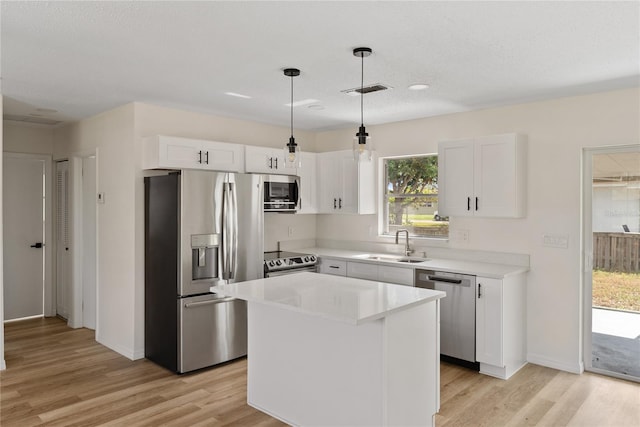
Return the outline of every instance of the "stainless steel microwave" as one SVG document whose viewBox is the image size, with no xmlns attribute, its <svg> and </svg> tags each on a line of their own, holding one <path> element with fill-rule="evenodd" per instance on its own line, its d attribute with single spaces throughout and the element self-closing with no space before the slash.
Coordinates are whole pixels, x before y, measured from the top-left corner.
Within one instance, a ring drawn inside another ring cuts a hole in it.
<svg viewBox="0 0 640 427">
<path fill-rule="evenodd" d="M 275 212 L 296 213 L 299 203 L 299 178 L 295 176 L 277 175 L 266 175 L 264 185 L 264 212 Z"/>
</svg>

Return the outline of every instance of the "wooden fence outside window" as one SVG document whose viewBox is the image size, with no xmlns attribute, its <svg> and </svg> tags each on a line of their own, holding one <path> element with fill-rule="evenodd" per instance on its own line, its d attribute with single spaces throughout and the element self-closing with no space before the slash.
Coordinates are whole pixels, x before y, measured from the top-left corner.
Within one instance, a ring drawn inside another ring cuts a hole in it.
<svg viewBox="0 0 640 427">
<path fill-rule="evenodd" d="M 618 233 L 596 232 L 593 235 L 593 268 L 600 270 L 622 272 L 640 272 L 640 233 Z"/>
</svg>

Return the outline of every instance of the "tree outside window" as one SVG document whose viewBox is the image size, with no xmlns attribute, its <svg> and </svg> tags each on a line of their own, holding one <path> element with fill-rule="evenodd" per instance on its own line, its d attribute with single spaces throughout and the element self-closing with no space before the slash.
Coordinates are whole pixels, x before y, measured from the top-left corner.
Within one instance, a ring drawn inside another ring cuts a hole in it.
<svg viewBox="0 0 640 427">
<path fill-rule="evenodd" d="M 417 237 L 448 238 L 449 219 L 438 214 L 438 168 L 437 155 L 422 155 L 409 157 L 384 159 L 385 184 L 384 189 L 384 213 L 385 219 L 384 234 L 394 235 L 397 230 L 403 228 L 408 229 L 411 236 Z"/>
</svg>

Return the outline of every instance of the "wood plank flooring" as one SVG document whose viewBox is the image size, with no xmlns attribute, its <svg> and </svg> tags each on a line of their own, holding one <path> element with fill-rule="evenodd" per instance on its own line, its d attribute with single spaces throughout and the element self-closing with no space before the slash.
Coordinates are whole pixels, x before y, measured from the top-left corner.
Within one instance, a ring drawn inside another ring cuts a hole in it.
<svg viewBox="0 0 640 427">
<path fill-rule="evenodd" d="M 8 369 L 0 373 L 0 423 L 3 427 L 21 426 L 280 426 L 284 424 L 246 405 L 246 359 L 194 373 L 178 376 L 146 360 L 131 361 L 95 342 L 92 331 L 84 329 L 70 329 L 58 318 L 26 320 L 5 325 L 5 357 Z M 497 380 L 454 365 L 441 363 L 441 409 L 436 418 L 436 426 L 640 426 L 640 384 L 587 373 L 580 376 L 530 364 L 508 381 Z"/>
</svg>

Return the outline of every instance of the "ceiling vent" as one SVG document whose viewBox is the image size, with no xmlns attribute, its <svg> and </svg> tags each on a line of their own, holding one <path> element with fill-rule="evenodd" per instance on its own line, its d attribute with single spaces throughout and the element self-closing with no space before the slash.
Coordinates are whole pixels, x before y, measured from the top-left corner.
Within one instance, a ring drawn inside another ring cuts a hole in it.
<svg viewBox="0 0 640 427">
<path fill-rule="evenodd" d="M 391 89 L 393 88 L 390 86 L 379 83 L 371 85 L 349 89 L 340 91 L 352 96 L 359 95 L 360 93 L 364 94 Z"/>
<path fill-rule="evenodd" d="M 37 124 L 49 126 L 54 126 L 64 122 L 62 121 L 40 117 L 35 116 L 23 115 L 4 114 L 2 118 L 6 121 L 20 122 L 22 123 Z"/>
</svg>

